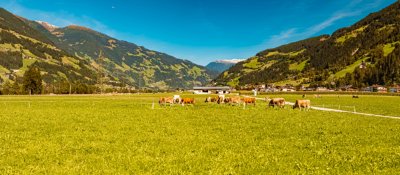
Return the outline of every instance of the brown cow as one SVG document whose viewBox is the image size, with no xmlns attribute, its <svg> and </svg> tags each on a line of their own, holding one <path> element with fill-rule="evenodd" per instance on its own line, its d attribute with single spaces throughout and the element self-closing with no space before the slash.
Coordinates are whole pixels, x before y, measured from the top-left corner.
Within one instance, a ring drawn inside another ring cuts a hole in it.
<svg viewBox="0 0 400 175">
<path fill-rule="evenodd" d="M 269 107 L 273 107 L 274 108 L 276 106 L 280 108 L 284 108 L 285 107 L 285 103 L 286 103 L 284 98 L 274 98 L 270 99 L 266 99 L 269 100 L 269 104 L 268 105 Z"/>
<path fill-rule="evenodd" d="M 182 106 L 184 106 L 186 104 L 190 104 L 194 105 L 195 103 L 195 99 L 193 98 L 182 98 L 181 101 Z"/>
<path fill-rule="evenodd" d="M 230 103 L 231 102 L 231 98 L 230 97 L 226 97 L 224 100 L 224 103 Z"/>
<path fill-rule="evenodd" d="M 233 97 L 229 97 L 225 98 L 225 103 L 227 103 L 231 105 L 237 104 L 240 105 L 241 101 L 241 100 L 240 96 L 235 96 Z"/>
<path fill-rule="evenodd" d="M 311 108 L 311 104 L 310 100 L 296 100 L 296 102 L 293 107 L 293 109 L 298 108 L 299 108 L 301 112 L 302 108 L 306 109 L 304 110 L 309 110 Z"/>
<path fill-rule="evenodd" d="M 254 104 L 255 107 L 256 103 L 256 98 L 252 97 L 244 97 L 243 100 L 242 100 L 245 105 L 250 104 Z"/>
<path fill-rule="evenodd" d="M 171 97 L 161 97 L 159 100 L 159 104 L 162 105 L 166 106 L 166 104 L 173 105 L 174 103 L 174 99 Z"/>
<path fill-rule="evenodd" d="M 211 103 L 209 102 L 213 103 L 217 102 L 218 99 L 215 97 L 208 97 L 207 99 L 206 97 L 205 103 Z"/>
</svg>

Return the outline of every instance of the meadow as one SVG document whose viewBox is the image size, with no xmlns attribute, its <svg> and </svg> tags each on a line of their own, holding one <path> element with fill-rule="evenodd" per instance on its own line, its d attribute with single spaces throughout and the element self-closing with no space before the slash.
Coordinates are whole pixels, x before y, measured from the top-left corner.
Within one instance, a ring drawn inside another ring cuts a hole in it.
<svg viewBox="0 0 400 175">
<path fill-rule="evenodd" d="M 354 108 L 358 112 L 369 113 L 383 115 L 397 116 L 400 117 L 400 96 L 388 96 L 366 95 L 359 95 L 358 94 L 359 98 L 352 98 L 352 95 L 323 94 L 320 95 L 320 98 L 315 98 L 315 96 L 311 94 L 307 94 L 305 99 L 310 99 L 312 103 L 312 106 L 323 107 L 335 109 L 339 109 L 349 111 L 354 111 Z M 270 98 L 283 96 L 288 101 L 295 102 L 296 99 L 302 99 L 302 95 L 290 95 L 287 94 L 283 95 L 264 95 L 259 97 L 270 97 Z"/>
<path fill-rule="evenodd" d="M 160 107 L 157 103 L 159 96 L 168 96 L 172 94 L 142 94 L 140 95 L 98 96 L 0 96 L 0 174 L 374 174 L 397 174 L 400 170 L 400 120 L 372 117 L 343 113 L 336 113 L 311 110 L 307 112 L 290 109 L 266 109 L 266 102 L 259 102 L 255 107 L 250 105 L 245 108 L 236 106 L 209 104 L 203 102 L 206 96 L 195 96 L 198 103 L 194 106 L 174 106 Z M 313 105 L 331 105 L 356 106 L 356 111 L 399 116 L 400 112 L 399 105 L 400 97 L 362 96 L 358 100 L 344 95 L 339 97 L 327 95 L 317 99 L 310 97 Z M 301 95 L 280 95 L 292 102 Z"/>
</svg>

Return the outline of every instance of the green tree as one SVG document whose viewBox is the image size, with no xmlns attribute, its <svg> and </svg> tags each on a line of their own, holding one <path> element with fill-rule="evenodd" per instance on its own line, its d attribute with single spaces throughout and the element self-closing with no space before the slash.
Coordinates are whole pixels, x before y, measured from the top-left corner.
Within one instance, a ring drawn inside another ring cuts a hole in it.
<svg viewBox="0 0 400 175">
<path fill-rule="evenodd" d="M 2 87 L 3 91 L 3 94 L 9 95 L 12 94 L 12 83 L 11 85 L 10 81 L 7 80 L 3 85 L 3 89 Z"/>
<path fill-rule="evenodd" d="M 40 72 L 40 70 L 36 67 L 30 67 L 30 69 L 24 73 L 23 80 L 23 90 L 28 93 L 31 94 L 41 94 L 43 89 L 42 78 Z"/>
<path fill-rule="evenodd" d="M 11 90 L 12 91 L 10 91 L 12 95 L 19 95 L 24 94 L 21 89 L 21 87 L 17 80 L 12 84 Z"/>
</svg>

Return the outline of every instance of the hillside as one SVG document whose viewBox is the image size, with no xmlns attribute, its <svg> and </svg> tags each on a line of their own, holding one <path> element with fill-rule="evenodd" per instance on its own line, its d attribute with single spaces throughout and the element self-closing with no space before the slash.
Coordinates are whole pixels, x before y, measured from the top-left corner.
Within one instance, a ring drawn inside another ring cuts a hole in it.
<svg viewBox="0 0 400 175">
<path fill-rule="evenodd" d="M 231 60 L 219 60 L 212 62 L 205 66 L 210 70 L 214 71 L 218 73 L 221 73 L 225 71 L 233 66 L 243 60 L 237 59 L 235 59 Z"/>
<path fill-rule="evenodd" d="M 46 29 L 46 25 L 41 26 L 36 22 L 32 22 L 31 26 L 33 26 L 49 38 L 59 47 L 65 50 L 70 54 L 90 62 L 92 66 L 97 69 L 101 68 L 106 75 L 107 82 L 117 82 L 127 84 L 133 86 L 137 86 L 164 89 L 177 88 L 189 88 L 195 85 L 202 85 L 211 81 L 218 74 L 203 67 L 186 60 L 182 60 L 166 54 L 150 50 L 125 41 L 118 40 L 88 28 L 77 26 L 69 26 L 62 28 L 54 28 L 50 31 Z M 103 55 L 103 59 L 99 59 L 100 51 Z"/>
<path fill-rule="evenodd" d="M 12 83 L 21 81 L 21 78 L 26 70 L 31 66 L 36 66 L 40 68 L 44 83 L 47 90 L 52 89 L 51 85 L 58 84 L 62 82 L 67 82 L 77 84 L 81 84 L 92 85 L 96 83 L 96 76 L 94 68 L 86 61 L 71 55 L 59 48 L 50 40 L 46 36 L 32 28 L 25 23 L 26 19 L 14 15 L 0 8 L 0 82 L 7 82 Z"/>
<path fill-rule="evenodd" d="M 396 83 L 400 83 L 400 20 L 400 3 L 397 2 L 379 12 L 371 14 L 357 23 L 347 28 L 343 28 L 338 30 L 331 35 L 324 35 L 289 44 L 276 48 L 263 51 L 243 62 L 241 62 L 219 75 L 214 81 L 220 84 L 226 84 L 232 86 L 239 86 L 261 84 L 270 84 L 281 85 L 290 84 L 295 85 L 339 87 L 345 85 L 352 85 L 356 87 L 361 87 L 374 84 L 390 85 Z M 364 66 L 359 66 L 363 63 Z"/>
<path fill-rule="evenodd" d="M 216 77 L 217 73 L 186 60 L 182 60 L 166 54 L 150 50 L 140 46 L 113 38 L 91 29 L 79 26 L 69 26 L 60 28 L 43 21 L 32 21 L 15 15 L 10 13 L 4 9 L 0 9 L 0 83 L 8 82 L 13 83 L 20 80 L 25 71 L 31 66 L 36 66 L 40 68 L 45 83 L 48 88 L 67 83 L 76 85 L 81 84 L 86 85 L 99 85 L 99 82 L 103 82 L 107 87 L 115 86 L 119 87 L 126 86 L 157 89 L 164 89 L 187 88 L 197 85 L 202 85 L 208 83 Z"/>
</svg>

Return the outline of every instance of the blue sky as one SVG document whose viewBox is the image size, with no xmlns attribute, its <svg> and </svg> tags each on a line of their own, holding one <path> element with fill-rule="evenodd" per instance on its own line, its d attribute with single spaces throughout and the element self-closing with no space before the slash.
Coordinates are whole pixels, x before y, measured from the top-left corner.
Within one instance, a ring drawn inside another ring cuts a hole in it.
<svg viewBox="0 0 400 175">
<path fill-rule="evenodd" d="M 375 12 L 397 1 L 395 0 L 269 0 L 124 0 L 114 0 L 110 1 L 100 0 L 0 0 L 0 6 L 18 15 L 34 20 L 46 21 L 58 26 L 66 26 L 72 24 L 85 26 L 104 33 L 121 40 L 125 40 L 158 51 L 162 52 L 203 65 L 211 61 L 221 59 L 248 58 L 265 49 L 275 47 L 286 43 L 324 34 L 330 34 L 339 28 L 351 25 L 370 13 Z"/>
</svg>

